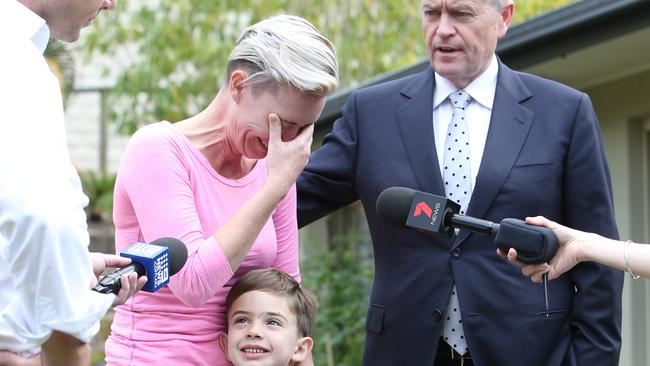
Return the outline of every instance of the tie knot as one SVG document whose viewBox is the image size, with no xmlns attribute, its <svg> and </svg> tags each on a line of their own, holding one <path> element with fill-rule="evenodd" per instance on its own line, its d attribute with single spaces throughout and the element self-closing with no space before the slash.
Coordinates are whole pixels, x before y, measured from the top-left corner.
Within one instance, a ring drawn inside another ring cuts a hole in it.
<svg viewBox="0 0 650 366">
<path fill-rule="evenodd" d="M 454 109 L 458 108 L 465 109 L 471 100 L 471 96 L 466 92 L 463 90 L 459 90 L 452 92 L 449 96 L 449 98 L 451 102 Z"/>
</svg>

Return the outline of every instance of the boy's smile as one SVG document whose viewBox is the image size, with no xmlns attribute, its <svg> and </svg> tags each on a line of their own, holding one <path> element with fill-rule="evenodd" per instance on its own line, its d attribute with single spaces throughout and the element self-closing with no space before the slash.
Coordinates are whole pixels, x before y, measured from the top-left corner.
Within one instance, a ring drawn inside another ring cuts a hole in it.
<svg viewBox="0 0 650 366">
<path fill-rule="evenodd" d="M 243 294 L 232 304 L 228 317 L 227 351 L 226 353 L 230 361 L 237 366 L 250 365 L 287 366 L 292 359 L 297 350 L 300 337 L 298 329 L 296 316 L 290 311 L 287 299 L 264 291 L 252 291 Z"/>
</svg>

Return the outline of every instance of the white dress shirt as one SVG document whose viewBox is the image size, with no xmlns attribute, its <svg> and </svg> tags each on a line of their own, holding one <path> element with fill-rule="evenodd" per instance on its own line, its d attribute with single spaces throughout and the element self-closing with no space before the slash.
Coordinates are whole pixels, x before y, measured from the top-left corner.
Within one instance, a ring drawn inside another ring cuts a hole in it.
<svg viewBox="0 0 650 366">
<path fill-rule="evenodd" d="M 471 187 L 473 192 L 477 175 L 480 165 L 487 137 L 496 89 L 498 70 L 498 63 L 494 55 L 490 64 L 484 72 L 463 89 L 473 98 L 465 110 L 465 114 L 469 131 L 470 153 Z M 433 96 L 433 126 L 436 150 L 442 176 L 443 170 L 445 139 L 449 123 L 453 114 L 453 108 L 448 98 L 451 93 L 458 89 L 450 81 L 435 73 L 435 88 Z"/>
<path fill-rule="evenodd" d="M 4 53 L 0 60 L 0 347 L 26 356 L 33 356 L 54 330 L 69 334 L 87 343 L 99 331 L 99 321 L 110 307 L 115 297 L 90 291 L 92 267 L 88 251 L 89 238 L 83 208 L 89 201 L 82 191 L 78 175 L 70 160 L 66 141 L 61 94 L 58 81 L 49 69 L 42 54 L 49 37 L 49 30 L 44 20 L 15 0 L 0 0 L 0 39 Z"/>
</svg>

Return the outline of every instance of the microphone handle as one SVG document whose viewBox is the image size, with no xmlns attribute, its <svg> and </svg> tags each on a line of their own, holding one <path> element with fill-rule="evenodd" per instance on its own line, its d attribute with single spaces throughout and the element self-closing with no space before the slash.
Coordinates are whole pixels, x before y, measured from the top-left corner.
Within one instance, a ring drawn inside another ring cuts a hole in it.
<svg viewBox="0 0 650 366">
<path fill-rule="evenodd" d="M 494 237 L 497 233 L 499 229 L 499 224 L 493 223 L 493 222 L 476 218 L 459 214 L 452 214 L 447 225 L 456 228 Z"/>
<path fill-rule="evenodd" d="M 544 227 L 535 226 L 526 224 L 525 221 L 510 218 L 506 218 L 499 224 L 493 222 L 459 214 L 452 214 L 450 218 L 444 223 L 448 226 L 493 237 L 495 244 L 504 251 L 507 252 L 509 248 L 515 248 L 518 252 L 517 259 L 525 263 L 540 263 L 549 262 L 554 256 L 558 247 L 558 241 L 552 230 Z"/>
<path fill-rule="evenodd" d="M 103 277 L 98 283 L 92 290 L 98 292 L 108 294 L 106 293 L 111 293 L 116 294 L 120 291 L 121 287 L 121 275 L 128 274 L 134 272 L 138 273 L 138 277 L 144 276 L 146 273 L 145 268 L 140 264 L 136 262 L 132 262 L 132 263 L 109 274 Z"/>
</svg>

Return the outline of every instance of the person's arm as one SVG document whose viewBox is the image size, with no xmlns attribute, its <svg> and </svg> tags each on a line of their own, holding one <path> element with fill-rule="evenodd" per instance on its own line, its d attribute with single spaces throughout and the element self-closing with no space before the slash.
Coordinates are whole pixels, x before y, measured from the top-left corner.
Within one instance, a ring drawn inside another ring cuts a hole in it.
<svg viewBox="0 0 650 366">
<path fill-rule="evenodd" d="M 633 273 L 643 277 L 650 277 L 650 247 L 646 244 L 628 243 L 606 238 L 593 233 L 589 233 L 569 228 L 540 216 L 526 218 L 527 224 L 542 226 L 552 229 L 558 240 L 558 251 L 549 263 L 527 265 L 516 259 L 517 253 L 515 249 L 510 249 L 507 256 L 508 260 L 521 266 L 523 274 L 538 283 L 542 281 L 542 274 L 548 273 L 549 281 L 557 278 L 581 262 L 592 261 L 624 271 L 628 270 L 625 260 L 625 245 L 627 247 L 628 264 Z M 507 254 L 499 251 L 502 256 Z"/>
<path fill-rule="evenodd" d="M 272 216 L 273 221 L 276 233 L 277 245 L 276 257 L 270 267 L 279 269 L 291 276 L 299 283 L 301 282 L 299 266 L 299 238 L 297 225 L 296 206 L 296 190 L 294 185 L 287 195 L 278 205 Z"/>
<path fill-rule="evenodd" d="M 322 146 L 312 153 L 304 170 L 299 175 L 296 183 L 297 191 L 298 227 L 301 228 L 358 199 L 355 187 L 355 179 L 357 159 L 357 127 L 356 110 L 357 96 L 354 92 L 342 108 L 342 117 L 334 122 L 333 129 L 324 139 Z"/>
<path fill-rule="evenodd" d="M 625 248 L 627 245 L 627 252 L 629 267 L 634 274 L 644 277 L 650 277 L 650 247 L 644 244 L 628 243 L 597 236 L 596 240 L 590 241 L 585 241 L 581 251 L 580 261 L 594 261 L 623 271 L 627 271 L 625 260 Z"/>
<path fill-rule="evenodd" d="M 34 358 L 24 358 L 19 356 L 12 352 L 4 351 L 0 351 L 0 365 L 5 366 L 41 366 L 41 360 L 40 355 Z"/>
<path fill-rule="evenodd" d="M 587 95 L 581 93 L 577 101 L 574 122 L 564 163 L 562 183 L 562 224 L 580 230 L 597 233 L 607 238 L 618 239 L 618 232 L 614 215 L 613 199 L 608 165 L 606 160 L 603 141 L 593 107 Z M 601 365 L 617 365 L 621 344 L 621 324 L 623 276 L 621 272 L 593 262 L 582 262 L 567 273 L 576 289 L 571 310 L 571 324 L 573 335 L 570 358 L 576 359 L 578 365 L 596 364 Z"/>
<path fill-rule="evenodd" d="M 56 331 L 54 331 L 48 339 L 42 346 L 41 359 L 42 366 L 84 366 L 90 364 L 90 360 L 91 350 L 89 345 L 70 335 Z"/>
<path fill-rule="evenodd" d="M 268 178 L 262 189 L 243 205 L 228 222 L 217 230 L 213 235 L 220 244 L 231 265 L 232 270 L 235 271 L 243 260 L 250 248 L 282 198 L 287 194 L 294 184 L 297 176 L 304 167 L 308 159 L 314 128 L 313 124 L 302 130 L 298 136 L 291 141 L 283 142 L 281 138 L 281 128 L 279 118 L 273 113 L 269 118 L 270 133 L 267 160 Z"/>
<path fill-rule="evenodd" d="M 188 259 L 183 268 L 175 275 L 171 277 L 169 287 L 176 297 L 190 306 L 200 306 L 210 299 L 220 287 L 229 281 L 278 203 L 290 188 L 307 160 L 313 127 L 306 128 L 294 141 L 282 142 L 279 133 L 279 121 L 274 117 L 266 162 L 268 177 L 262 188 L 256 192 L 213 234 L 205 236 L 199 217 L 188 171 L 192 168 L 186 165 L 183 148 L 160 141 L 169 137 L 154 131 L 144 131 L 135 135 L 126 150 L 122 165 L 118 173 L 114 205 L 114 217 L 133 210 L 136 216 L 125 220 L 136 220 L 145 241 L 165 236 L 178 238 L 188 246 Z"/>
</svg>

